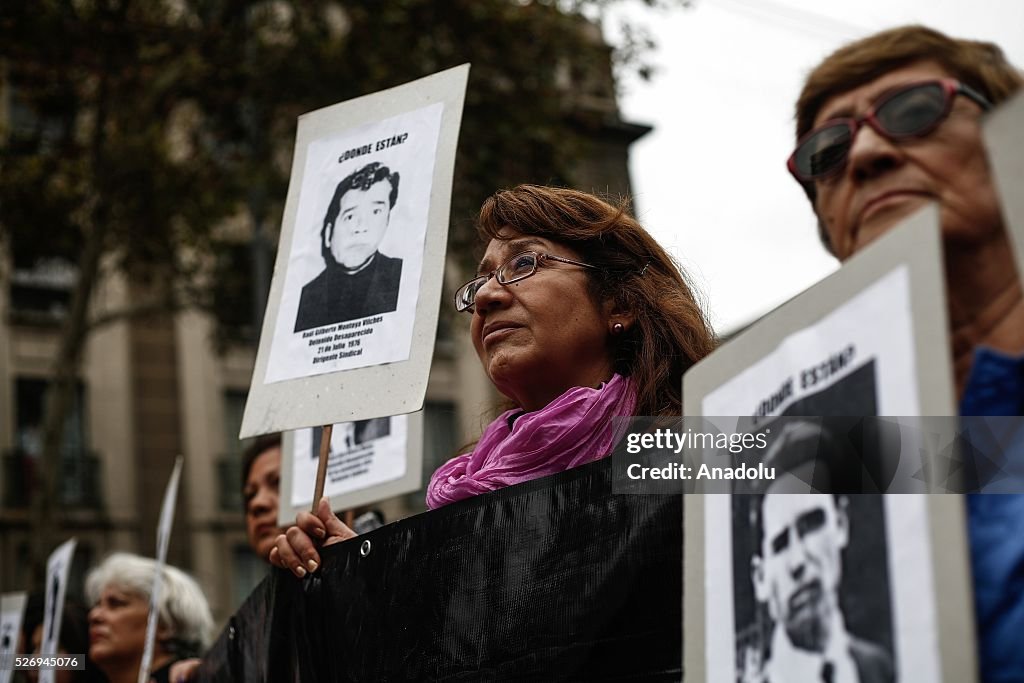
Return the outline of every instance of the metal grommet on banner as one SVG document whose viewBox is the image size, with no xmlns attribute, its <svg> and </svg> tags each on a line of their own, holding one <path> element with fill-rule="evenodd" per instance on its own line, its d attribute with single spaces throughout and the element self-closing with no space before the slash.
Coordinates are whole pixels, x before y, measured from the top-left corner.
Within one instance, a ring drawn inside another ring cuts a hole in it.
<svg viewBox="0 0 1024 683">
<path fill-rule="evenodd" d="M 361 555 L 364 557 L 368 556 L 371 550 L 371 543 L 368 539 L 363 541 L 360 550 Z"/>
</svg>

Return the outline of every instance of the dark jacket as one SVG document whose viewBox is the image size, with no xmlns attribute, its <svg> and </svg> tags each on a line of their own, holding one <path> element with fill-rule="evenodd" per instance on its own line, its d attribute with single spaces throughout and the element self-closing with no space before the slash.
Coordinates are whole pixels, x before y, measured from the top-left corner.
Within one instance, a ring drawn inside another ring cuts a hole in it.
<svg viewBox="0 0 1024 683">
<path fill-rule="evenodd" d="M 377 252 L 370 265 L 353 275 L 339 265 L 332 263 L 315 278 L 302 288 L 294 332 L 298 332 L 312 328 L 389 312 L 396 310 L 403 260 L 389 257 Z"/>
<path fill-rule="evenodd" d="M 881 647 L 869 641 L 857 638 L 851 635 L 849 649 L 857 670 L 858 676 L 861 683 L 893 683 L 895 678 L 893 664 L 887 652 Z"/>
</svg>

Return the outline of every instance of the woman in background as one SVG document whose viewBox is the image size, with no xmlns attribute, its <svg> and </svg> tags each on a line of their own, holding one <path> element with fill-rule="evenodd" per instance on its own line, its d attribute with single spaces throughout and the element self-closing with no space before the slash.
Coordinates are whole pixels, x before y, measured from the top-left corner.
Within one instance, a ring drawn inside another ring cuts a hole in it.
<svg viewBox="0 0 1024 683">
<path fill-rule="evenodd" d="M 143 654 L 152 588 L 157 569 L 155 560 L 125 553 L 115 553 L 90 572 L 86 580 L 86 594 L 93 606 L 89 612 L 89 656 L 112 683 L 137 683 Z M 151 678 L 158 683 L 167 683 L 171 664 L 180 659 L 198 656 L 209 644 L 214 623 L 207 601 L 197 583 L 183 572 L 173 567 L 165 566 L 162 573 L 162 587 L 156 608 L 158 612 L 157 633 L 154 645 Z"/>
<path fill-rule="evenodd" d="M 88 649 L 88 629 L 87 612 L 78 602 L 66 599 L 62 613 L 57 649 L 57 655 L 84 654 Z M 28 641 L 29 653 L 40 654 L 43 637 L 44 611 L 45 595 L 38 593 L 30 596 L 24 619 L 24 631 Z M 84 668 L 75 670 L 69 669 L 56 671 L 54 680 L 58 683 L 92 683 L 106 680 L 96 667 L 95 663 L 86 656 Z M 24 672 L 28 680 L 34 683 L 38 678 L 38 669 L 29 669 Z"/>
<path fill-rule="evenodd" d="M 282 439 L 280 433 L 276 433 L 259 437 L 244 452 L 242 458 L 242 494 L 245 508 L 246 528 L 249 545 L 257 556 L 265 562 L 269 561 L 269 552 L 274 545 L 277 537 L 282 531 L 277 522 L 278 513 Z"/>
</svg>

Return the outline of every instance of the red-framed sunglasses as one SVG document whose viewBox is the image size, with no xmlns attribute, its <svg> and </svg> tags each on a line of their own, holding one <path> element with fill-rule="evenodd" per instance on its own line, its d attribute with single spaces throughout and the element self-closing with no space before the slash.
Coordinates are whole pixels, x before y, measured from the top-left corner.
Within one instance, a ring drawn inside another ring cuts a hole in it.
<svg viewBox="0 0 1024 683">
<path fill-rule="evenodd" d="M 846 117 L 830 119 L 802 137 L 788 160 L 787 165 L 793 176 L 802 183 L 822 179 L 837 173 L 844 167 L 857 132 L 865 123 L 878 133 L 892 140 L 925 136 L 934 130 L 949 115 L 956 95 L 964 95 L 987 111 L 993 106 L 983 95 L 954 79 L 938 79 L 901 86 L 882 94 L 860 118 Z"/>
</svg>

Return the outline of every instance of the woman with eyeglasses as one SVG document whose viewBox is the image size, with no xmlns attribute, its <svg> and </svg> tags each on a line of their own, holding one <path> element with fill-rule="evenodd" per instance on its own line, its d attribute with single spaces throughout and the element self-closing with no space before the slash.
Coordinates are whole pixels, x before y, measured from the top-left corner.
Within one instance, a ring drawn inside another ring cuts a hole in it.
<svg viewBox="0 0 1024 683">
<path fill-rule="evenodd" d="M 427 489 L 427 506 L 433 508 L 577 466 L 610 455 L 618 436 L 611 420 L 617 416 L 665 416 L 681 414 L 681 374 L 714 348 L 714 337 L 699 304 L 678 265 L 626 211 L 589 194 L 568 189 L 523 185 L 494 194 L 482 206 L 477 230 L 486 246 L 475 277 L 456 291 L 455 308 L 472 316 L 471 338 L 486 374 L 511 405 L 486 428 L 471 452 L 458 455 L 435 472 Z M 321 500 L 317 515 L 300 512 L 296 525 L 278 539 L 270 560 L 301 577 L 320 566 L 316 545 L 328 545 L 356 535 L 331 513 L 327 500 Z"/>
<path fill-rule="evenodd" d="M 810 73 L 797 105 L 797 146 L 789 160 L 789 169 L 804 188 L 817 214 L 822 242 L 839 260 L 847 259 L 928 202 L 937 202 L 940 211 L 952 353 L 961 415 L 1024 415 L 1024 297 L 982 139 L 982 116 L 1022 88 L 1022 75 L 994 44 L 952 38 L 918 25 L 884 31 L 841 48 Z M 1024 550 L 1024 495 L 969 495 L 967 505 L 982 679 L 986 681 L 1024 681 Z M 1020 470 L 1024 456 L 1024 434 L 1019 434 L 1000 466 Z M 1021 491 L 1019 478 L 1012 490 Z"/>
</svg>

